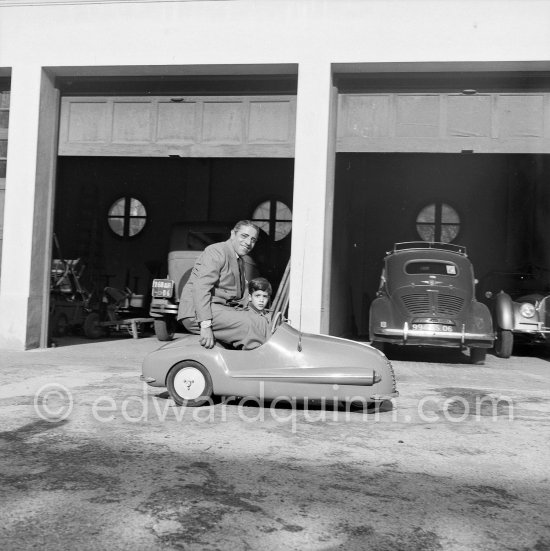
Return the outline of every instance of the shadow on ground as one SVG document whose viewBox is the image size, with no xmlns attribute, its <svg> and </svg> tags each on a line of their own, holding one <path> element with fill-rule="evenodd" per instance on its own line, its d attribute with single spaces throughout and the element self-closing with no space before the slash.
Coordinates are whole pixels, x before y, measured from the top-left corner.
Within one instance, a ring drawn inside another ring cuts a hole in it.
<svg viewBox="0 0 550 551">
<path fill-rule="evenodd" d="M 96 548 L 122 549 L 141 541 L 165 549 L 265 548 L 270 549 L 362 549 L 422 551 L 445 549 L 449 533 L 455 533 L 453 543 L 466 548 L 470 533 L 477 533 L 489 545 L 486 549 L 548 549 L 550 541 L 539 528 L 544 524 L 543 490 L 529 485 L 517 485 L 512 490 L 460 476 L 406 472 L 395 462 L 349 462 L 338 460 L 312 463 L 289 458 L 287 453 L 251 456 L 204 451 L 190 444 L 173 451 L 166 446 L 145 446 L 140 440 L 103 442 L 86 435 L 65 435 L 66 425 L 40 421 L 0 434 L 3 445 L 0 475 L 3 506 L 1 538 L 4 550 L 21 544 L 22 533 L 26 548 L 41 547 L 44 541 L 64 541 L 87 549 L 91 540 Z M 527 523 L 528 539 L 519 547 L 523 535 L 516 530 L 518 513 Z M 35 501 L 35 508 L 19 514 L 21 500 Z"/>
</svg>

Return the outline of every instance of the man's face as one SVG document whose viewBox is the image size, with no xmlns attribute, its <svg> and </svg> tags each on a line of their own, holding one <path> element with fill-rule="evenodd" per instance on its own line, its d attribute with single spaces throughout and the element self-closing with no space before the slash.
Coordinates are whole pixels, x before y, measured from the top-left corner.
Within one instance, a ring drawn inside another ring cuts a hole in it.
<svg viewBox="0 0 550 551">
<path fill-rule="evenodd" d="M 269 296 L 267 292 L 261 290 L 257 290 L 249 295 L 249 299 L 252 304 L 257 310 L 261 311 L 266 308 L 269 301 Z"/>
<path fill-rule="evenodd" d="M 232 230 L 230 240 L 233 247 L 237 255 L 242 256 L 246 255 L 253 249 L 258 237 L 258 232 L 253 226 L 241 226 L 238 231 Z"/>
</svg>

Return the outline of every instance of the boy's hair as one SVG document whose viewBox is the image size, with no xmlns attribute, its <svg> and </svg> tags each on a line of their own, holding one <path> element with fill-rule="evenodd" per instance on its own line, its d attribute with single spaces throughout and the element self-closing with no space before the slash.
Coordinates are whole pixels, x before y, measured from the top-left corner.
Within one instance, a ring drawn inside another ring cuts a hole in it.
<svg viewBox="0 0 550 551">
<path fill-rule="evenodd" d="M 248 288 L 250 294 L 256 291 L 265 291 L 270 297 L 272 294 L 272 286 L 266 278 L 261 277 L 257 277 L 248 282 Z"/>
</svg>

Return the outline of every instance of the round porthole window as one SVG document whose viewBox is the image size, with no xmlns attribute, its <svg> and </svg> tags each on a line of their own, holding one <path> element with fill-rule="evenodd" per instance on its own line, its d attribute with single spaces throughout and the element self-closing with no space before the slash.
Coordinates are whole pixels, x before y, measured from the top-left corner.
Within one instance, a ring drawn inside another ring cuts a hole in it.
<svg viewBox="0 0 550 551">
<path fill-rule="evenodd" d="M 110 229 L 117 235 L 121 237 L 133 237 L 137 235 L 142 231 L 146 224 L 147 218 L 146 210 L 142 202 L 135 198 L 131 197 L 121 197 L 114 202 L 109 209 L 107 218 Z"/>
<path fill-rule="evenodd" d="M 270 200 L 260 203 L 256 208 L 252 216 L 252 221 L 274 241 L 280 241 L 290 233 L 292 225 L 292 213 L 289 207 L 280 201 L 274 200 Z"/>
<path fill-rule="evenodd" d="M 428 205 L 421 209 L 416 218 L 416 228 L 418 233 L 422 240 L 429 242 L 439 242 L 448 243 L 453 242 L 459 233 L 460 229 L 460 217 L 454 208 L 445 203 L 437 202 Z"/>
</svg>

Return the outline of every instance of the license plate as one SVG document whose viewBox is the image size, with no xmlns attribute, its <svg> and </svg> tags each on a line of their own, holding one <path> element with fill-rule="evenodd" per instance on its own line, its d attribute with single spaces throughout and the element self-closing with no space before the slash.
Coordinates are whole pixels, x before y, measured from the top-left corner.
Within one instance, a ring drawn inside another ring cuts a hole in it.
<svg viewBox="0 0 550 551">
<path fill-rule="evenodd" d="M 152 298 L 172 298 L 173 294 L 174 286 L 174 281 L 166 279 L 154 279 L 152 285 Z"/>
<path fill-rule="evenodd" d="M 435 324 L 419 323 L 417 324 L 412 324 L 412 330 L 418 330 L 438 332 L 452 332 L 454 327 L 449 325 Z"/>
</svg>

